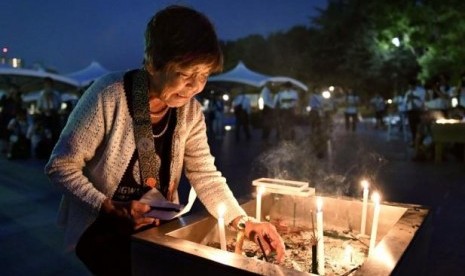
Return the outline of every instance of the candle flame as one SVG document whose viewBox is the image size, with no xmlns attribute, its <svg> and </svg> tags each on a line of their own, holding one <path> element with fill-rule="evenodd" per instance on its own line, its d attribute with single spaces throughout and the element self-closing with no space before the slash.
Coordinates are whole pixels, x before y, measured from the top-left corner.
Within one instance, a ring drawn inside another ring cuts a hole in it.
<svg viewBox="0 0 465 276">
<path fill-rule="evenodd" d="M 379 204 L 381 199 L 380 194 L 378 192 L 374 192 L 372 196 L 372 199 L 374 203 Z"/>
<path fill-rule="evenodd" d="M 361 184 L 364 189 L 368 189 L 369 185 L 369 182 L 367 180 L 363 180 L 362 179 Z"/>
<path fill-rule="evenodd" d="M 322 208 L 323 202 L 323 201 L 321 197 L 317 197 L 316 200 L 317 207 L 317 211 L 320 212 Z"/>
<path fill-rule="evenodd" d="M 218 207 L 218 216 L 220 217 L 224 217 L 224 216 L 226 209 L 225 205 L 222 202 Z"/>
</svg>

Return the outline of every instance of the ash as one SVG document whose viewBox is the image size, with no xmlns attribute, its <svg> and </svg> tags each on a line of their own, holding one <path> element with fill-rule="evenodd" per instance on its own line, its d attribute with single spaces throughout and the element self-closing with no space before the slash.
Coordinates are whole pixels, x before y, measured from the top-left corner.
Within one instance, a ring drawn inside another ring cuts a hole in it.
<svg viewBox="0 0 465 276">
<path fill-rule="evenodd" d="M 368 253 L 368 239 L 358 239 L 355 234 L 348 230 L 338 229 L 324 230 L 325 258 L 325 275 L 343 275 L 349 271 L 362 265 L 365 260 Z M 302 272 L 311 272 L 311 255 L 311 242 L 313 233 L 312 229 L 299 227 L 280 227 L 278 230 L 284 241 L 286 248 L 286 254 L 283 263 L 279 264 L 276 261 L 274 255 L 268 256 L 268 261 L 275 264 Z M 258 245 L 251 241 L 245 240 L 243 246 L 242 255 L 248 258 L 252 258 L 258 261 L 265 261 Z M 236 244 L 235 238 L 228 239 L 227 248 L 228 252 L 233 252 Z M 208 246 L 220 248 L 219 242 L 209 242 Z M 350 254 L 346 249 L 349 245 L 352 249 Z"/>
</svg>

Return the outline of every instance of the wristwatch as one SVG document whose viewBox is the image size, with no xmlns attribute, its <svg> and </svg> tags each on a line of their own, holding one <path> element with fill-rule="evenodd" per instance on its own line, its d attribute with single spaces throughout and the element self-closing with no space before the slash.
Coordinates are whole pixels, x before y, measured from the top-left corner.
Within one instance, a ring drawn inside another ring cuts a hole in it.
<svg viewBox="0 0 465 276">
<path fill-rule="evenodd" d="M 246 223 L 247 222 L 249 221 L 256 222 L 256 219 L 252 217 L 248 216 L 241 216 L 236 226 L 238 230 L 243 231 L 245 229 Z"/>
</svg>

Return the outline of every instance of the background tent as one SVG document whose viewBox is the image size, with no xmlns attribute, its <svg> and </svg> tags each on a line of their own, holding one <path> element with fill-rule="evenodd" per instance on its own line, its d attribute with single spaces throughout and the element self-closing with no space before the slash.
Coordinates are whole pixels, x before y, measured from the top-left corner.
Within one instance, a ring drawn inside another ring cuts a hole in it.
<svg viewBox="0 0 465 276">
<path fill-rule="evenodd" d="M 28 94 L 22 96 L 22 100 L 26 103 L 32 103 L 37 102 L 38 98 L 39 99 L 41 91 L 33 91 L 35 92 L 26 93 Z M 79 98 L 79 96 L 75 94 L 71 93 L 60 93 L 62 102 L 73 101 L 77 101 Z"/>
<path fill-rule="evenodd" d="M 95 80 L 100 77 L 110 72 L 110 71 L 105 68 L 97 62 L 93 61 L 90 65 L 83 69 L 69 74 L 68 73 L 67 77 L 71 78 L 78 82 L 81 87 L 87 86 L 88 85 Z"/>
<path fill-rule="evenodd" d="M 68 91 L 75 91 L 79 87 L 79 83 L 77 81 L 65 76 L 47 72 L 42 70 L 36 70 L 20 68 L 0 67 L 0 89 L 4 90 L 8 90 L 10 84 L 14 84 L 19 86 L 22 93 L 27 93 L 40 90 L 43 88 L 43 84 L 44 78 L 48 77 L 54 80 L 54 89 L 61 92 Z"/>
<path fill-rule="evenodd" d="M 308 90 L 307 86 L 301 82 L 295 79 L 289 77 L 281 76 L 270 76 L 253 71 L 246 67 L 242 61 L 239 61 L 235 68 L 222 74 L 211 76 L 208 80 L 209 83 L 221 82 L 230 83 L 234 83 L 245 84 L 250 85 L 256 87 L 262 87 L 268 82 L 275 84 L 282 84 L 286 82 L 290 82 L 294 86 L 305 91 L 309 91 Z"/>
<path fill-rule="evenodd" d="M 270 82 L 274 84 L 282 84 L 288 82 L 290 82 L 292 85 L 305 91 L 308 91 L 308 87 L 306 85 L 299 81 L 295 79 L 289 77 L 279 76 L 274 76 L 276 77 L 271 77 L 263 81 L 262 80 L 261 86 L 265 85 L 268 82 Z"/>
<path fill-rule="evenodd" d="M 242 61 L 239 61 L 235 68 L 222 74 L 212 76 L 208 78 L 208 82 L 228 82 L 244 84 L 250 85 L 256 87 L 260 87 L 263 81 L 271 77 L 269 76 L 255 72 L 247 68 Z"/>
</svg>

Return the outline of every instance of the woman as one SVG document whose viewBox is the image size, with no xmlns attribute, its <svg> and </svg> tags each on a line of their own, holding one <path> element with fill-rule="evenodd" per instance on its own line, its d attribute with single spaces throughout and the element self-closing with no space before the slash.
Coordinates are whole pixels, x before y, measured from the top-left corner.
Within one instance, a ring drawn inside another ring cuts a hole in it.
<svg viewBox="0 0 465 276">
<path fill-rule="evenodd" d="M 178 202 L 177 190 L 183 167 L 187 178 L 208 211 L 215 216 L 220 203 L 226 204 L 228 212 L 225 216 L 225 223 L 237 230 L 244 230 L 246 235 L 258 232 L 267 252 L 276 251 L 278 260 L 282 260 L 284 253 L 284 243 L 274 227 L 268 223 L 257 223 L 249 219 L 234 197 L 221 174 L 216 168 L 208 146 L 204 118 L 200 104 L 193 97 L 202 91 L 210 74 L 222 69 L 222 56 L 213 26 L 205 16 L 189 8 L 178 6 L 171 6 L 159 12 L 150 20 L 146 28 L 144 69 L 111 74 L 94 83 L 84 94 L 70 116 L 46 167 L 46 171 L 52 182 L 64 192 L 60 212 L 60 221 L 65 227 L 65 238 L 68 246 L 76 249 L 76 254 L 94 274 L 130 274 L 130 235 L 143 227 L 160 224 L 158 219 L 143 216 L 151 207 L 138 201 L 143 194 L 154 187 L 160 191 L 169 201 Z"/>
</svg>

